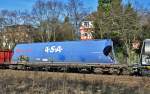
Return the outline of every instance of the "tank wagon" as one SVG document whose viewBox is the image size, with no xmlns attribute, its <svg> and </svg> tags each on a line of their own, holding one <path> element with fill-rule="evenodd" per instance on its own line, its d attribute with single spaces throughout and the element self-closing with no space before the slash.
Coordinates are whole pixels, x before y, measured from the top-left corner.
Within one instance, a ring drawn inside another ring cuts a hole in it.
<svg viewBox="0 0 150 94">
<path fill-rule="evenodd" d="M 90 40 L 88 41 L 75 41 L 57 42 L 38 43 L 26 44 L 18 44 L 15 48 L 13 58 L 12 56 L 13 63 L 17 63 L 21 61 L 27 61 L 30 63 L 60 63 L 83 64 L 103 64 L 101 63 L 108 64 L 115 64 L 116 62 L 116 60 L 114 58 L 113 45 L 111 40 Z"/>
<path fill-rule="evenodd" d="M 113 47 L 113 42 L 109 39 L 105 39 L 101 40 L 93 40 L 75 41 L 55 42 L 38 43 L 22 44 L 18 44 L 14 49 L 14 53 L 12 57 L 11 65 L 9 65 L 9 68 L 18 69 L 22 69 L 31 70 L 35 69 L 36 70 L 58 71 L 78 72 L 84 72 L 82 71 L 90 72 L 101 73 L 120 74 L 124 73 L 125 70 L 127 70 L 127 66 L 118 64 L 115 58 Z"/>
</svg>

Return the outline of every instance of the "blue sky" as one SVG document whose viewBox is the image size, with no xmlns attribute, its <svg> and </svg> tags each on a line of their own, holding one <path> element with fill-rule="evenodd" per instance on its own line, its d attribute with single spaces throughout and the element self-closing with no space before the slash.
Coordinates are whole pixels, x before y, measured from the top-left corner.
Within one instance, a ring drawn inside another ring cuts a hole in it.
<svg viewBox="0 0 150 94">
<path fill-rule="evenodd" d="M 137 8 L 137 9 L 142 8 L 146 9 L 150 9 L 150 0 L 123 0 L 124 5 L 125 4 L 129 2 L 131 2 L 133 6 Z"/>
<path fill-rule="evenodd" d="M 1 9 L 16 10 L 26 10 L 24 9 L 28 10 L 31 10 L 32 6 L 35 2 L 36 1 L 38 0 L 0 0 L 0 11 Z M 139 7 L 140 6 L 141 8 L 141 6 L 145 8 L 150 8 L 150 0 L 124 0 L 124 3 L 127 3 L 128 1 L 136 1 L 136 5 Z M 86 7 L 90 7 L 92 11 L 96 11 L 97 7 L 97 4 L 98 0 L 83 0 L 84 3 Z M 66 0 L 61 0 L 64 1 Z M 135 2 L 134 3 L 135 6 Z"/>
<path fill-rule="evenodd" d="M 0 0 L 0 10 L 4 9 L 13 10 L 31 10 L 32 7 L 35 2 L 36 1 L 38 0 Z M 90 7 L 92 11 L 95 11 L 97 6 L 97 0 L 83 0 L 84 4 L 88 7 Z M 64 0 L 59 0 L 62 1 L 66 1 Z"/>
<path fill-rule="evenodd" d="M 13 10 L 18 10 L 31 9 L 32 7 L 32 6 L 36 0 L 0 0 L 0 9 L 4 9 Z"/>
</svg>

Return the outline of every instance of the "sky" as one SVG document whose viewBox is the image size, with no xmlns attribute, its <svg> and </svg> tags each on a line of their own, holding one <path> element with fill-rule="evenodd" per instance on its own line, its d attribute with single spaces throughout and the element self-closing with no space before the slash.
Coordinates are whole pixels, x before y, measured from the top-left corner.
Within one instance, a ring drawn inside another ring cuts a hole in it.
<svg viewBox="0 0 150 94">
<path fill-rule="evenodd" d="M 0 10 L 4 9 L 11 10 L 31 10 L 33 5 L 37 0 L 0 0 Z M 138 7 L 142 7 L 141 6 L 144 8 L 149 8 L 150 10 L 150 0 L 123 0 L 125 4 L 126 3 L 129 1 L 133 1 L 131 2 L 136 1 L 132 4 L 135 5 Z M 98 3 L 98 0 L 82 0 L 85 6 L 90 8 L 92 12 L 93 11 L 96 11 Z M 61 1 L 65 1 L 67 0 L 63 0 Z"/>
<path fill-rule="evenodd" d="M 129 2 L 131 2 L 133 6 L 137 9 L 141 8 L 145 9 L 149 9 L 150 11 L 150 0 L 123 0 L 123 3 L 126 4 Z"/>
<path fill-rule="evenodd" d="M 27 9 L 28 10 L 32 8 L 32 6 L 36 0 L 0 0 L 0 9 L 3 10 L 1 9 L 14 10 L 23 10 Z"/>
<path fill-rule="evenodd" d="M 33 5 L 35 2 L 36 1 L 38 0 L 0 0 L 0 10 L 4 9 L 11 10 L 31 10 Z M 97 0 L 83 0 L 83 2 L 85 6 L 90 8 L 92 12 L 93 11 L 96 11 L 97 5 Z M 67 1 L 65 0 L 59 0 L 62 1 Z"/>
</svg>

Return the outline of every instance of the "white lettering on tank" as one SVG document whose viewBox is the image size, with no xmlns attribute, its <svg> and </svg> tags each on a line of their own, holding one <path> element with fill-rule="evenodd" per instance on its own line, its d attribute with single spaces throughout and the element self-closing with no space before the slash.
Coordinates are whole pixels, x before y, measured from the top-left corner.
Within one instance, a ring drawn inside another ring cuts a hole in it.
<svg viewBox="0 0 150 94">
<path fill-rule="evenodd" d="M 58 53 L 62 52 L 63 49 L 62 46 L 46 46 L 44 50 L 46 53 Z"/>
</svg>

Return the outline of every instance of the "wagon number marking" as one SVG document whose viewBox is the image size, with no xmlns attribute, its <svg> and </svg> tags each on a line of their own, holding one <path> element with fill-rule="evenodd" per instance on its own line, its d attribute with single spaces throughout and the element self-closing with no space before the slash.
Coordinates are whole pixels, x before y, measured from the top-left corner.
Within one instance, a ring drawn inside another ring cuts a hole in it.
<svg viewBox="0 0 150 94">
<path fill-rule="evenodd" d="M 45 52 L 48 53 L 58 53 L 62 52 L 63 49 L 62 46 L 49 46 L 45 47 Z"/>
</svg>

